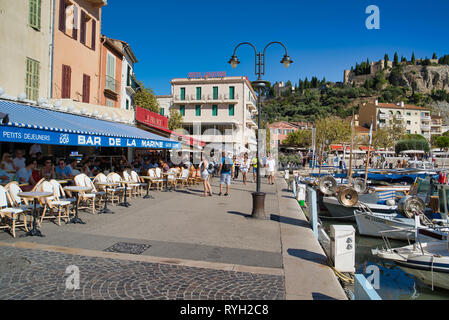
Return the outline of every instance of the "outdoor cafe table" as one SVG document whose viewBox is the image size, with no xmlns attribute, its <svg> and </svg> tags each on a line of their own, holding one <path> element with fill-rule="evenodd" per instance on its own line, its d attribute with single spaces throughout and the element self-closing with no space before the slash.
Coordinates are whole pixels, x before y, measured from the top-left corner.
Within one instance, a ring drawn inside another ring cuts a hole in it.
<svg viewBox="0 0 449 320">
<path fill-rule="evenodd" d="M 34 201 L 33 218 L 33 225 L 32 230 L 28 231 L 24 236 L 23 234 L 24 237 L 29 236 L 35 236 L 44 237 L 44 235 L 42 235 L 40 231 L 37 227 L 37 211 L 36 206 L 39 199 L 48 197 L 53 196 L 53 192 L 22 192 L 18 194 L 19 197 L 27 199 L 33 199 Z"/>
<path fill-rule="evenodd" d="M 92 190 L 92 188 L 90 187 L 72 186 L 63 187 L 65 188 L 63 189 L 67 191 L 73 192 L 76 194 L 75 213 L 75 217 L 73 218 L 68 222 L 66 223 L 81 224 L 85 224 L 78 216 L 78 207 L 79 193 L 82 192 L 88 192 Z"/>
<path fill-rule="evenodd" d="M 124 202 L 123 202 L 118 205 L 126 207 L 128 207 L 132 205 L 128 202 L 127 201 L 127 186 L 128 184 L 132 184 L 136 183 L 132 181 L 120 180 L 122 181 L 118 181 L 118 183 L 123 184 L 125 185 L 124 194 Z"/>
<path fill-rule="evenodd" d="M 162 175 L 166 176 L 165 177 L 165 188 L 164 192 L 168 192 L 169 191 L 168 188 L 168 176 L 173 175 L 173 173 L 171 172 L 162 172 Z M 170 191 L 172 191 L 172 188 L 170 188 Z"/>
<path fill-rule="evenodd" d="M 106 196 L 104 208 L 98 213 L 101 214 L 108 213 L 112 214 L 114 213 L 113 211 L 107 208 L 108 195 L 108 191 L 107 193 L 109 187 L 114 187 L 119 185 L 119 183 L 105 182 L 95 182 L 95 184 L 101 186 L 105 187 Z"/>
<path fill-rule="evenodd" d="M 153 177 L 147 176 L 138 176 L 141 178 L 145 180 L 145 182 L 146 180 L 148 185 L 147 188 L 147 192 L 145 196 L 144 195 L 143 199 L 154 199 L 154 197 L 150 195 L 149 196 L 149 191 L 151 183 L 150 180 L 154 178 Z"/>
</svg>

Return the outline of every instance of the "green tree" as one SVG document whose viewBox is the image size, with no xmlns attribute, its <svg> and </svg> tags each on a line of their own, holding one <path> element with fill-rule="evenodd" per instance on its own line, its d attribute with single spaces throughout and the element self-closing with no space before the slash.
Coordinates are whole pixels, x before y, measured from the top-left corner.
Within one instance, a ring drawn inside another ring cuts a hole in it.
<svg viewBox="0 0 449 320">
<path fill-rule="evenodd" d="M 136 105 L 143 108 L 147 109 L 153 112 L 158 113 L 160 112 L 160 107 L 158 102 L 153 91 L 149 86 L 146 89 L 142 81 L 137 81 L 138 85 L 140 86 L 141 90 L 138 90 L 134 96 L 134 100 Z"/>
<path fill-rule="evenodd" d="M 389 57 L 387 53 L 384 55 L 384 68 L 386 69 L 388 67 Z"/>
<path fill-rule="evenodd" d="M 287 136 L 282 142 L 283 145 L 301 147 L 310 147 L 312 142 L 312 134 L 311 130 L 297 130 L 299 131 L 290 132 Z"/>
<path fill-rule="evenodd" d="M 443 149 L 447 150 L 449 147 L 449 137 L 447 136 L 437 136 L 435 140 L 435 146 L 441 149 Z"/>
<path fill-rule="evenodd" d="M 339 143 L 349 143 L 351 134 L 350 122 L 344 120 L 338 117 L 332 116 L 328 116 L 320 119 L 315 123 L 316 131 L 317 143 L 325 143 L 327 139 L 330 144 Z"/>
<path fill-rule="evenodd" d="M 433 53 L 432 59 L 437 59 L 437 57 L 436 53 Z"/>
<path fill-rule="evenodd" d="M 411 63 L 414 65 L 416 62 L 415 56 L 414 52 L 412 52 Z"/>
<path fill-rule="evenodd" d="M 174 131 L 175 130 L 182 127 L 183 122 L 183 118 L 179 111 L 173 108 L 170 109 L 170 114 L 168 122 L 168 127 L 169 129 Z"/>
<path fill-rule="evenodd" d="M 399 64 L 398 55 L 396 51 L 394 55 L 393 65 L 394 67 L 398 65 Z"/>
<path fill-rule="evenodd" d="M 425 152 L 429 152 L 430 151 L 430 147 L 428 141 L 419 139 L 420 140 L 401 140 L 396 143 L 395 150 L 398 154 L 403 151 L 410 150 L 421 150 Z"/>
<path fill-rule="evenodd" d="M 381 148 L 385 149 L 390 148 L 394 146 L 394 141 L 392 136 L 390 130 L 389 130 L 385 128 L 378 128 L 373 134 L 373 145 L 377 150 L 377 148 Z"/>
</svg>

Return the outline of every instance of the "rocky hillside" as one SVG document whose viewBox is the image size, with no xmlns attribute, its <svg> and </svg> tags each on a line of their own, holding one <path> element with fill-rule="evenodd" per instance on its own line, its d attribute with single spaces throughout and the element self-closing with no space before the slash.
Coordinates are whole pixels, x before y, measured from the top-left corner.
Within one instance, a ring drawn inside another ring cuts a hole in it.
<svg viewBox="0 0 449 320">
<path fill-rule="evenodd" d="M 415 91 L 426 94 L 431 94 L 433 90 L 444 90 L 449 92 L 449 66 L 445 65 L 415 66 L 409 65 L 405 65 L 402 70 L 402 76 L 400 80 L 402 86 L 412 89 L 415 85 Z"/>
</svg>

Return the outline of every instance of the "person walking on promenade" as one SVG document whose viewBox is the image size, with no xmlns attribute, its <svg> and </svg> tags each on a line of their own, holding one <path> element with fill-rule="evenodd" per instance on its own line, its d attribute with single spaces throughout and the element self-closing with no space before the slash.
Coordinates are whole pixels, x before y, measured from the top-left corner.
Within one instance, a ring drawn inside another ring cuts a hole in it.
<svg viewBox="0 0 449 320">
<path fill-rule="evenodd" d="M 240 169 L 240 159 L 235 156 L 233 157 L 234 169 L 234 173 L 233 178 L 234 180 L 238 179 L 238 177 Z"/>
<path fill-rule="evenodd" d="M 253 183 L 255 183 L 257 178 L 257 168 L 258 160 L 256 155 L 252 160 L 253 176 Z"/>
<path fill-rule="evenodd" d="M 220 176 L 220 189 L 219 196 L 223 195 L 222 194 L 223 189 L 223 185 L 226 185 L 226 192 L 223 196 L 228 196 L 231 182 L 231 177 L 232 173 L 233 163 L 232 159 L 228 156 L 227 157 L 225 152 L 222 152 L 222 158 L 220 166 L 218 172 Z"/>
<path fill-rule="evenodd" d="M 274 184 L 274 179 L 275 165 L 275 161 L 273 158 L 271 154 L 270 153 L 268 160 L 267 158 L 266 163 L 268 178 L 268 183 L 272 185 Z"/>
<path fill-rule="evenodd" d="M 202 161 L 200 165 L 200 169 L 201 177 L 203 182 L 204 190 L 204 197 L 207 197 L 207 192 L 209 192 L 209 196 L 212 196 L 212 192 L 210 184 L 210 175 L 208 170 L 209 164 L 205 156 L 203 154 L 202 159 Z"/>
<path fill-rule="evenodd" d="M 248 157 L 248 154 L 246 153 L 245 152 L 244 157 L 242 163 L 240 167 L 240 168 L 242 172 L 243 180 L 243 184 L 246 185 L 247 177 L 247 175 L 251 167 L 251 163 Z"/>
</svg>

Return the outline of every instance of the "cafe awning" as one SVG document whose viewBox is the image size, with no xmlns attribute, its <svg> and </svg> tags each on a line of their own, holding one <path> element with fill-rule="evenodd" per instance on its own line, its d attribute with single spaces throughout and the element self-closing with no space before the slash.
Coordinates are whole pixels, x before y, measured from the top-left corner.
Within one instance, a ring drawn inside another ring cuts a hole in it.
<svg viewBox="0 0 449 320">
<path fill-rule="evenodd" d="M 180 143 L 140 129 L 135 127 L 120 123 L 101 120 L 47 109 L 28 105 L 10 101 L 0 100 L 0 112 L 7 114 L 9 118 L 9 122 L 4 124 L 0 124 L 0 141 L 8 142 L 31 143 L 58 145 L 83 146 L 106 147 L 124 147 L 143 148 L 166 149 L 179 148 Z"/>
</svg>

